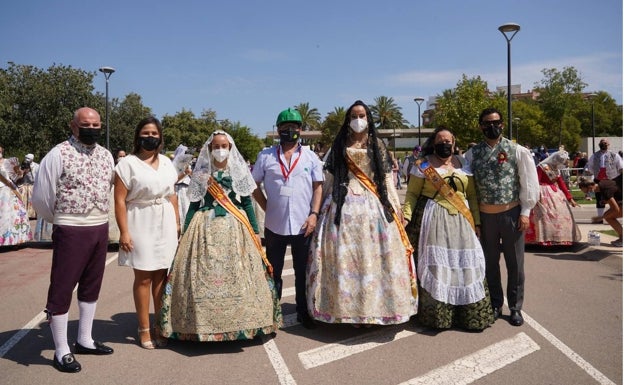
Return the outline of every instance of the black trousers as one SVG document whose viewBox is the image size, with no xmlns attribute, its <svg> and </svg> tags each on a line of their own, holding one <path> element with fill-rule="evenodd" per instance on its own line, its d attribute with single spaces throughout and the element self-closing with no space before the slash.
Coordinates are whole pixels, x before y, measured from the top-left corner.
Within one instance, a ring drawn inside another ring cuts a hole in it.
<svg viewBox="0 0 624 385">
<path fill-rule="evenodd" d="M 521 310 L 523 305 L 525 276 L 524 271 L 524 250 L 525 244 L 524 232 L 518 230 L 519 217 L 521 208 L 517 206 L 507 211 L 495 214 L 480 213 L 481 219 L 481 236 L 480 240 L 484 251 L 486 263 L 486 277 L 493 307 L 502 307 L 504 300 L 500 268 L 500 254 L 503 253 L 508 274 L 507 281 L 507 294 L 508 306 L 510 310 Z"/>
<path fill-rule="evenodd" d="M 303 234 L 295 235 L 279 235 L 265 228 L 265 233 L 266 251 L 267 257 L 273 268 L 273 274 L 279 298 L 281 299 L 282 293 L 282 274 L 286 250 L 289 244 L 291 247 L 295 277 L 296 305 L 296 310 L 298 314 L 304 315 L 308 314 L 307 310 L 306 293 L 306 269 L 308 257 L 308 253 L 312 236 L 305 237 Z"/>
</svg>

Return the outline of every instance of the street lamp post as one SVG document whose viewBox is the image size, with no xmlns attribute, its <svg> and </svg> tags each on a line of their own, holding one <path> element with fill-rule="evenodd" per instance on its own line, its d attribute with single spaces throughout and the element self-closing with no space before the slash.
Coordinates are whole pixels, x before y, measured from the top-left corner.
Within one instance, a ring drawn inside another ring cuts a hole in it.
<svg viewBox="0 0 624 385">
<path fill-rule="evenodd" d="M 599 95 L 596 94 L 596 93 L 592 93 L 586 96 L 591 102 L 591 117 L 592 137 L 592 153 L 596 153 L 595 146 L 595 130 L 594 109 L 594 98 Z"/>
<path fill-rule="evenodd" d="M 511 141 L 512 129 L 512 116 L 511 93 L 511 41 L 515 35 L 520 29 L 520 25 L 513 23 L 508 23 L 500 26 L 498 29 L 503 35 L 507 42 L 507 94 L 508 114 L 509 134 L 509 138 Z"/>
<path fill-rule="evenodd" d="M 425 99 L 421 97 L 417 97 L 413 100 L 417 103 L 418 107 L 418 145 L 421 145 L 421 112 L 420 110 L 421 104 Z"/>
<path fill-rule="evenodd" d="M 111 67 L 102 67 L 98 70 L 103 73 L 105 77 L 106 83 L 105 99 L 106 99 L 105 115 L 106 127 L 106 148 L 110 150 L 110 138 L 109 115 L 109 79 L 111 75 L 115 72 L 115 69 Z"/>
</svg>

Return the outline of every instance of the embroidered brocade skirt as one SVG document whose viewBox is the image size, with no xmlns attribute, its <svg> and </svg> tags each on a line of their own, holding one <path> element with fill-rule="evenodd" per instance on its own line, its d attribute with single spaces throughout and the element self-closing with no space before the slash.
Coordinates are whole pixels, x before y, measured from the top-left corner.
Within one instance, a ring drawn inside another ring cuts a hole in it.
<svg viewBox="0 0 624 385">
<path fill-rule="evenodd" d="M 379 200 L 366 189 L 357 194 L 350 190 L 346 197 L 342 210 L 342 218 L 339 228 L 334 223 L 336 207 L 329 194 L 321 210 L 322 214 L 312 241 L 306 279 L 308 310 L 313 319 L 328 323 L 367 324 L 387 325 L 407 322 L 417 311 L 418 301 L 416 293 L 412 293 L 412 285 L 416 291 L 415 276 L 409 274 L 414 271 L 411 259 L 406 256 L 406 249 L 401 240 L 397 226 L 394 222 L 390 223 L 386 220 Z"/>
<path fill-rule="evenodd" d="M 540 185 L 540 198 L 530 215 L 530 226 L 525 235 L 525 244 L 537 244 L 543 246 L 570 245 L 581 240 L 581 233 L 574 219 L 571 207 L 567 201 L 564 193 L 558 188 L 555 192 L 550 185 Z"/>
<path fill-rule="evenodd" d="M 258 335 L 264 335 L 276 332 L 282 323 L 281 309 L 273 280 L 267 272 L 260 254 L 249 233 L 238 220 L 229 214 L 223 217 L 214 217 L 214 210 L 196 212 L 181 240 L 166 283 L 160 319 L 161 333 L 166 337 L 182 340 L 209 341 L 219 341 L 251 339 Z"/>
</svg>

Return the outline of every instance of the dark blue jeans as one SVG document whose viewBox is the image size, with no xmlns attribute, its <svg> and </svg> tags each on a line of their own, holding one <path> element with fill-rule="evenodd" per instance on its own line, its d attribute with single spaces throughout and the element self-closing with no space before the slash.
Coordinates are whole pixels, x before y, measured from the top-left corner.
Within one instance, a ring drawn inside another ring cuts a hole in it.
<svg viewBox="0 0 624 385">
<path fill-rule="evenodd" d="M 266 251 L 267 257 L 273 268 L 273 274 L 279 298 L 281 299 L 282 291 L 282 274 L 286 250 L 286 246 L 290 245 L 291 247 L 295 277 L 296 305 L 296 310 L 298 314 L 304 315 L 308 314 L 307 310 L 306 293 L 306 268 L 308 257 L 308 253 L 312 236 L 304 237 L 304 234 L 296 235 L 279 235 L 265 228 L 265 233 Z"/>
</svg>

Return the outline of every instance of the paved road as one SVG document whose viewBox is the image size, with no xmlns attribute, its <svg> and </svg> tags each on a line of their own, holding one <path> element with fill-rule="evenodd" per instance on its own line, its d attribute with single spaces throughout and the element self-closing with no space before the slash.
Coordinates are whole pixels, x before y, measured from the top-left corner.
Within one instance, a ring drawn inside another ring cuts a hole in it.
<svg viewBox="0 0 624 385">
<path fill-rule="evenodd" d="M 306 330 L 294 320 L 294 281 L 291 269 L 285 272 L 283 307 L 287 325 L 273 338 L 246 342 L 194 343 L 172 342 L 167 348 L 154 351 L 143 350 L 135 343 L 136 323 L 131 292 L 132 270 L 117 266 L 116 253 L 111 251 L 96 315 L 94 335 L 116 349 L 112 357 L 78 356 L 84 370 L 77 374 L 61 374 L 52 367 L 53 345 L 49 328 L 43 316 L 52 252 L 48 247 L 30 247 L 0 251 L 0 300 L 3 308 L 0 323 L 0 384 L 179 384 L 421 384 L 622 384 L 622 250 L 606 246 L 611 237 L 603 236 L 603 246 L 589 247 L 583 244 L 563 250 L 530 249 L 526 256 L 526 273 L 525 326 L 513 327 L 503 319 L 481 333 L 469 333 L 456 330 L 437 332 L 422 329 L 411 323 L 397 326 L 356 329 L 347 326 L 323 325 L 314 330 Z M 585 235 L 590 228 L 609 229 L 608 225 L 588 225 L 594 208 L 584 207 L 575 212 Z M 77 307 L 74 301 L 70 314 L 69 334 L 72 342 L 77 329 Z"/>
</svg>

